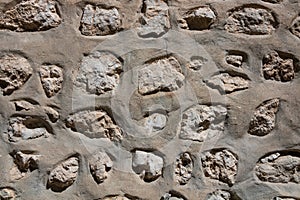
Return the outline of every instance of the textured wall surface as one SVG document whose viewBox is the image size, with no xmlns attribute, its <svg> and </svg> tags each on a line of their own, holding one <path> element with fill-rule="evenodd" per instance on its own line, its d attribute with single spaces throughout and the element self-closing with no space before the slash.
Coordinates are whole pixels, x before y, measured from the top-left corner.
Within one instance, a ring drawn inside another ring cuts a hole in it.
<svg viewBox="0 0 300 200">
<path fill-rule="evenodd" d="M 300 0 L 86 0 L 0 0 L 0 199 L 97 200 L 300 200 L 300 195 L 300 41 Z"/>
</svg>

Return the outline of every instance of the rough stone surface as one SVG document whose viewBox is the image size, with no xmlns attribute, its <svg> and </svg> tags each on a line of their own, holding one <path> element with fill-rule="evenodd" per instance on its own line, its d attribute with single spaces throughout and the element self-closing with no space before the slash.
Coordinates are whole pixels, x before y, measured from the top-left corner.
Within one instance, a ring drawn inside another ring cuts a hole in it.
<svg viewBox="0 0 300 200">
<path fill-rule="evenodd" d="M 19 55 L 10 53 L 0 56 L 0 85 L 3 95 L 9 95 L 13 93 L 16 90 L 23 86 L 25 82 L 29 79 L 32 74 L 33 71 L 30 64 L 27 59 Z"/>
<path fill-rule="evenodd" d="M 272 99 L 265 101 L 257 107 L 252 118 L 250 122 L 248 133 L 254 135 L 260 136 L 264 136 L 270 133 L 275 127 L 276 118 L 276 114 L 278 111 L 280 103 L 280 100 L 276 98 L 277 99 Z"/>
<path fill-rule="evenodd" d="M 219 189 L 209 194 L 206 200 L 231 200 L 232 198 L 231 199 L 231 194 L 228 192 L 224 190 L 219 190 Z"/>
<path fill-rule="evenodd" d="M 177 59 L 171 56 L 166 58 L 161 58 L 146 64 L 139 70 L 138 75 L 138 88 L 140 93 L 144 95 L 156 93 L 161 91 L 166 92 L 178 90 L 182 86 L 185 77 L 181 72 L 181 68 L 180 64 Z"/>
<path fill-rule="evenodd" d="M 185 185 L 192 177 L 193 165 L 193 161 L 190 154 L 188 152 L 184 152 L 179 155 L 180 156 L 176 158 L 175 169 L 175 177 L 177 182 L 181 185 Z"/>
<path fill-rule="evenodd" d="M 164 163 L 163 159 L 159 156 L 155 155 L 155 154 L 142 151 L 135 151 L 133 155 L 132 162 L 132 167 L 135 173 L 139 175 L 141 179 L 142 179 L 146 182 L 150 182 L 154 181 L 159 178 L 162 174 L 162 170 Z"/>
<path fill-rule="evenodd" d="M 50 172 L 47 185 L 48 188 L 55 192 L 60 192 L 66 189 L 72 185 L 75 181 L 77 177 L 79 166 L 79 162 L 78 158 L 74 157 L 71 157 L 58 165 Z"/>
<path fill-rule="evenodd" d="M 56 1 L 52 0 L 23 0 L 14 6 L 4 11 L 0 16 L 0 29 L 8 29 L 14 31 L 22 32 L 27 31 L 44 31 L 53 28 L 58 27 L 62 20 L 58 13 Z"/>
<path fill-rule="evenodd" d="M 256 175 L 261 181 L 275 183 L 287 183 L 291 182 L 299 184 L 300 182 L 300 173 L 299 169 L 300 165 L 300 157 L 286 154 L 288 155 L 282 155 L 279 153 L 275 153 L 261 159 L 257 164 L 255 168 L 255 173 Z"/>
<path fill-rule="evenodd" d="M 58 122 L 57 121 L 59 118 L 59 113 L 54 109 L 50 107 L 46 106 L 43 107 L 44 112 L 45 112 L 52 123 Z"/>
<path fill-rule="evenodd" d="M 3 200 L 14 200 L 16 199 L 16 195 L 14 190 L 10 188 L 0 188 L 0 199 Z"/>
<path fill-rule="evenodd" d="M 267 79 L 284 82 L 290 81 L 294 79 L 295 75 L 295 70 L 294 63 L 293 59 L 282 59 L 276 51 L 274 51 L 264 56 L 263 61 L 263 74 L 265 79 Z"/>
<path fill-rule="evenodd" d="M 108 178 L 108 174 L 111 169 L 113 165 L 113 163 L 109 156 L 104 152 L 100 152 L 94 155 L 93 155 L 89 162 L 90 170 L 91 173 L 94 179 L 98 184 L 103 182 Z"/>
<path fill-rule="evenodd" d="M 61 68 L 55 65 L 43 65 L 40 70 L 40 77 L 43 88 L 46 94 L 49 98 L 55 95 L 61 90 L 63 81 L 63 72 Z"/>
<path fill-rule="evenodd" d="M 294 19 L 290 28 L 291 33 L 293 34 L 300 39 L 300 16 L 298 17 L 295 19 Z"/>
<path fill-rule="evenodd" d="M 227 112 L 226 108 L 220 105 L 214 106 L 201 105 L 197 105 L 190 108 L 183 112 L 179 137 L 185 140 L 192 140 L 201 142 L 208 138 L 212 137 L 219 133 L 221 133 L 224 129 L 224 123 Z"/>
<path fill-rule="evenodd" d="M 239 55 L 227 55 L 225 58 L 225 59 L 227 63 L 227 64 L 231 65 L 235 67 L 241 67 L 244 59 L 243 60 L 243 56 Z"/>
<path fill-rule="evenodd" d="M 160 199 L 161 200 L 186 200 L 186 198 L 179 194 L 176 193 L 178 192 L 173 192 L 172 190 L 172 192 L 164 194 Z"/>
<path fill-rule="evenodd" d="M 167 117 L 163 114 L 158 113 L 154 113 L 145 119 L 145 120 L 144 124 L 148 131 L 152 132 L 156 132 L 162 130 L 166 125 L 167 121 Z"/>
<path fill-rule="evenodd" d="M 105 111 L 101 110 L 91 111 L 87 110 L 85 111 L 81 111 L 71 115 L 68 117 L 66 123 L 67 127 L 71 128 L 73 131 L 81 133 L 91 138 L 107 138 L 113 141 L 118 141 L 122 139 L 122 130 L 115 124 L 113 120 Z"/>
<path fill-rule="evenodd" d="M 193 57 L 190 59 L 192 60 L 187 63 L 187 67 L 195 71 L 199 71 L 202 67 L 207 61 L 207 59 L 199 56 L 195 56 L 197 57 Z"/>
<path fill-rule="evenodd" d="M 231 152 L 229 150 L 223 149 L 225 150 L 218 150 L 214 152 L 213 151 L 209 152 L 206 152 L 201 158 L 202 163 L 203 171 L 206 177 L 208 177 L 212 179 L 215 179 L 228 184 L 229 185 L 233 185 L 235 182 L 235 177 L 237 173 L 238 167 L 238 160 L 236 156 Z"/>
<path fill-rule="evenodd" d="M 99 95 L 112 91 L 118 86 L 120 73 L 122 72 L 122 65 L 121 61 L 112 54 L 107 52 L 96 52 L 84 57 L 82 61 L 81 65 L 76 81 L 76 85 L 83 89 L 90 94 L 94 94 Z"/>
<path fill-rule="evenodd" d="M 234 9 L 228 13 L 229 16 L 226 22 L 225 29 L 226 30 L 231 33 L 242 33 L 250 35 L 267 35 L 272 34 L 277 27 L 277 21 L 273 15 L 273 13 L 269 10 L 262 7 L 260 8 L 255 7 L 257 6 L 247 6 L 243 7 L 239 7 Z"/>
<path fill-rule="evenodd" d="M 121 28 L 122 22 L 121 17 L 119 13 L 117 8 L 112 8 L 108 9 L 102 8 L 99 6 L 94 6 L 89 4 L 84 7 L 83 14 L 82 14 L 80 30 L 83 35 L 90 36 L 103 36 L 113 34 L 120 30 Z"/>
</svg>

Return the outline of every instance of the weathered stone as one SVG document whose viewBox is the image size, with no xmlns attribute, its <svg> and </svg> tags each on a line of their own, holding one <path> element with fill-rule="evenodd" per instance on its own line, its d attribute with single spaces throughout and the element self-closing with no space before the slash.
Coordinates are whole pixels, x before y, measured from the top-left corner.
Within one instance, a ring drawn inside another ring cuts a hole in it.
<svg viewBox="0 0 300 200">
<path fill-rule="evenodd" d="M 63 191 L 72 185 L 75 181 L 77 177 L 79 166 L 79 162 L 78 158 L 74 157 L 71 157 L 61 163 L 54 168 L 50 173 L 48 180 L 47 187 L 51 189 L 52 191 L 57 192 L 61 192 Z"/>
<path fill-rule="evenodd" d="M 150 132 L 156 132 L 162 130 L 166 125 L 167 121 L 167 117 L 165 115 L 158 113 L 154 113 L 145 119 L 145 125 L 146 129 Z"/>
<path fill-rule="evenodd" d="M 208 6 L 205 6 L 196 8 L 190 10 L 183 15 L 183 19 L 179 20 L 181 28 L 191 30 L 202 30 L 209 29 L 211 25 L 215 22 L 217 17 L 216 16 L 215 12 L 209 7 Z"/>
<path fill-rule="evenodd" d="M 239 55 L 227 55 L 225 58 L 225 59 L 227 63 L 227 64 L 231 65 L 235 67 L 239 67 L 238 68 L 242 66 L 243 60 L 243 56 Z"/>
<path fill-rule="evenodd" d="M 35 108 L 34 105 L 29 102 L 24 100 L 19 100 L 21 101 L 14 101 L 15 109 L 17 111 L 24 111 L 22 110 L 26 111 L 29 111 L 34 109 Z"/>
<path fill-rule="evenodd" d="M 275 4 L 281 3 L 283 0 L 262 0 L 262 1 Z"/>
<path fill-rule="evenodd" d="M 16 90 L 23 86 L 25 82 L 29 79 L 32 74 L 33 71 L 30 64 L 29 63 L 24 57 L 14 54 L 9 53 L 9 54 L 2 55 L 0 58 L 0 87 L 3 94 L 4 95 L 9 95 L 11 94 Z"/>
<path fill-rule="evenodd" d="M 167 4 L 164 0 L 143 0 L 142 15 L 139 20 L 141 24 L 139 28 L 138 29 L 138 35 L 142 37 L 159 37 L 166 33 L 170 28 L 169 13 L 169 8 Z"/>
<path fill-rule="evenodd" d="M 54 109 L 50 107 L 46 106 L 43 107 L 44 112 L 45 112 L 52 123 L 56 122 L 59 118 L 59 113 Z"/>
<path fill-rule="evenodd" d="M 276 114 L 278 111 L 280 103 L 280 100 L 276 98 L 277 99 L 272 99 L 265 101 L 257 107 L 251 120 L 250 123 L 248 131 L 249 134 L 260 136 L 264 136 L 268 134 L 273 130 L 275 126 Z"/>
<path fill-rule="evenodd" d="M 94 94 L 99 95 L 112 91 L 118 86 L 120 73 L 122 72 L 122 65 L 121 61 L 112 54 L 107 52 L 94 52 L 94 53 L 84 57 L 82 61 L 81 66 L 75 84 L 79 87 L 85 90 L 90 94 Z"/>
<path fill-rule="evenodd" d="M 81 23 L 80 30 L 83 35 L 90 36 L 103 36 L 113 34 L 117 32 L 121 29 L 122 22 L 121 17 L 119 13 L 117 8 L 112 8 L 108 9 L 102 8 L 99 6 L 94 6 L 89 4 L 85 6 L 81 20 Z"/>
<path fill-rule="evenodd" d="M 23 0 L 14 6 L 7 9 L 4 13 L 0 15 L 0 29 L 8 29 L 14 31 L 22 32 L 27 31 L 43 31 L 51 29 L 56 27 L 60 24 L 62 20 L 58 13 L 57 7 L 57 3 L 53 0 Z"/>
<path fill-rule="evenodd" d="M 176 159 L 175 168 L 175 178 L 177 182 L 181 185 L 184 185 L 188 183 L 188 182 L 192 177 L 193 165 L 193 161 L 189 153 L 187 152 L 183 152 L 185 153 L 181 153 Z"/>
<path fill-rule="evenodd" d="M 40 76 L 42 85 L 44 90 L 46 94 L 49 98 L 55 95 L 61 90 L 63 81 L 63 72 L 61 68 L 55 65 L 43 65 L 40 69 Z"/>
<path fill-rule="evenodd" d="M 85 111 L 81 111 L 71 115 L 67 118 L 66 125 L 74 131 L 79 132 L 91 138 L 107 138 L 113 141 L 120 141 L 122 138 L 122 130 L 117 126 L 113 120 L 105 111 L 101 110 L 91 111 L 87 110 Z"/>
<path fill-rule="evenodd" d="M 284 82 L 290 81 L 294 79 L 295 75 L 295 71 L 293 59 L 282 59 L 276 51 L 274 51 L 264 56 L 263 61 L 263 74 L 265 79 L 267 79 Z"/>
<path fill-rule="evenodd" d="M 295 19 L 294 19 L 290 28 L 291 33 L 300 39 L 300 16 L 299 16 Z"/>
<path fill-rule="evenodd" d="M 50 129 L 47 123 L 43 119 L 36 117 L 26 116 L 28 117 L 18 117 L 12 118 L 9 120 L 8 129 L 7 134 L 8 132 L 8 137 L 10 142 L 17 142 L 21 140 L 26 140 L 38 138 L 42 137 L 46 138 L 49 137 L 50 133 Z"/>
<path fill-rule="evenodd" d="M 226 73 L 221 73 L 221 74 L 214 76 L 209 81 L 208 79 L 207 84 L 213 88 L 214 88 L 218 89 L 221 93 L 225 92 L 226 94 L 238 91 L 247 89 L 249 86 L 249 81 L 239 76 L 231 76 L 230 74 Z"/>
<path fill-rule="evenodd" d="M 177 192 L 172 191 L 172 192 L 167 193 L 163 195 L 160 199 L 161 200 L 185 200 L 187 199 Z"/>
<path fill-rule="evenodd" d="M 287 183 L 291 182 L 299 184 L 300 182 L 300 170 L 299 172 L 300 164 L 300 158 L 299 156 L 289 155 L 288 154 L 282 155 L 279 153 L 275 153 L 268 156 L 266 158 L 262 158 L 257 164 L 255 168 L 255 173 L 256 175 L 261 181 L 275 183 Z"/>
<path fill-rule="evenodd" d="M 231 195 L 230 193 L 224 190 L 219 190 L 219 189 L 215 191 L 214 191 L 208 195 L 208 196 L 206 200 L 232 200 Z"/>
<path fill-rule="evenodd" d="M 162 158 L 152 153 L 145 152 L 136 150 L 138 151 L 134 151 L 132 162 L 132 167 L 135 173 L 139 175 L 141 179 L 142 179 L 146 182 L 150 182 L 154 181 L 159 178 L 162 174 L 162 170 L 163 166 L 164 163 Z"/>
<path fill-rule="evenodd" d="M 232 10 L 228 13 L 229 16 L 226 21 L 225 30 L 226 30 L 231 33 L 242 33 L 250 35 L 267 35 L 272 34 L 277 27 L 278 23 L 272 12 L 268 9 L 254 5 L 250 5 L 246 6 L 238 7 Z"/>
<path fill-rule="evenodd" d="M 203 171 L 206 177 L 210 177 L 211 179 L 215 179 L 228 184 L 229 185 L 233 185 L 235 182 L 235 177 L 237 173 L 238 165 L 238 158 L 230 151 L 225 149 L 223 150 L 213 150 L 209 152 L 205 152 L 203 156 L 201 158 L 202 163 Z"/>
<path fill-rule="evenodd" d="M 94 155 L 93 155 L 89 162 L 90 170 L 91 173 L 94 179 L 98 184 L 103 182 L 108 178 L 108 174 L 111 169 L 113 165 L 113 163 L 109 156 L 105 153 L 104 152 L 100 152 Z"/>
<path fill-rule="evenodd" d="M 9 188 L 0 188 L 0 200 L 16 200 L 16 193 L 13 189 Z"/>
<path fill-rule="evenodd" d="M 143 95 L 152 94 L 162 91 L 163 92 L 168 92 L 177 90 L 183 86 L 183 82 L 185 78 L 181 71 L 180 65 L 176 58 L 169 56 L 171 57 L 161 58 L 157 59 L 149 63 L 146 63 L 138 72 L 138 88 L 139 92 Z"/>
<path fill-rule="evenodd" d="M 199 56 L 194 56 L 196 57 L 192 57 L 191 59 L 192 60 L 187 63 L 187 67 L 195 71 L 199 71 L 204 64 L 208 61 L 207 59 Z"/>
<path fill-rule="evenodd" d="M 214 136 L 219 133 L 223 132 L 224 128 L 224 123 L 227 112 L 226 108 L 220 105 L 213 106 L 201 105 L 195 105 L 183 112 L 182 117 L 180 133 L 179 138 L 187 140 L 192 140 L 202 142 L 208 137 Z"/>
</svg>

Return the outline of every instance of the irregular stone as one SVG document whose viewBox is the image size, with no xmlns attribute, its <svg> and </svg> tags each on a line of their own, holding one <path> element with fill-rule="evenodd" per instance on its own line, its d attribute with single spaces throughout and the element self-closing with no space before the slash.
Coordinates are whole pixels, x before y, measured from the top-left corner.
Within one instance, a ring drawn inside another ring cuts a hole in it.
<svg viewBox="0 0 300 200">
<path fill-rule="evenodd" d="M 209 152 L 206 152 L 201 158 L 202 163 L 203 171 L 206 177 L 210 177 L 211 179 L 215 179 L 220 181 L 226 183 L 231 186 L 235 183 L 235 177 L 237 173 L 238 164 L 238 160 L 237 157 L 230 151 L 225 149 L 223 150 L 213 150 Z"/>
<path fill-rule="evenodd" d="M 17 111 L 22 111 L 22 110 L 26 111 L 33 110 L 35 108 L 34 105 L 29 102 L 24 100 L 19 100 L 21 101 L 14 101 L 15 109 Z"/>
<path fill-rule="evenodd" d="M 226 73 L 221 73 L 221 74 L 214 76 L 209 81 L 208 79 L 207 84 L 213 88 L 214 88 L 218 89 L 221 93 L 224 92 L 227 94 L 242 90 L 248 89 L 249 85 L 249 81 L 239 76 L 231 76 L 230 74 Z"/>
<path fill-rule="evenodd" d="M 30 64 L 29 63 L 24 57 L 14 54 L 9 53 L 4 55 L 0 57 L 0 87 L 3 94 L 4 95 L 9 95 L 19 88 L 24 85 L 25 82 L 29 79 L 32 74 L 33 71 Z"/>
<path fill-rule="evenodd" d="M 46 94 L 49 98 L 55 95 L 61 90 L 63 81 L 63 70 L 59 67 L 55 65 L 43 65 L 40 69 L 40 74 L 41 82 L 44 90 Z"/>
<path fill-rule="evenodd" d="M 26 172 L 30 171 L 30 172 L 35 170 L 38 169 L 38 162 L 40 155 L 36 155 L 29 153 L 22 153 L 21 151 L 17 151 L 12 155 L 14 159 L 14 163 L 17 165 L 18 169 L 22 172 Z"/>
<path fill-rule="evenodd" d="M 291 33 L 300 39 L 300 16 L 297 17 L 297 18 L 293 20 L 292 24 L 289 30 L 291 31 Z"/>
<path fill-rule="evenodd" d="M 274 51 L 264 56 L 263 61 L 263 74 L 265 79 L 267 79 L 284 82 L 290 81 L 294 79 L 295 75 L 294 63 L 293 59 L 282 59 L 276 51 Z"/>
<path fill-rule="evenodd" d="M 160 199 L 161 200 L 186 200 L 186 198 L 182 196 L 182 195 L 177 192 L 172 192 L 174 191 L 167 193 L 163 195 Z"/>
<path fill-rule="evenodd" d="M 79 166 L 79 162 L 78 158 L 74 157 L 71 157 L 61 163 L 54 168 L 50 173 L 48 180 L 47 187 L 51 189 L 52 191 L 57 192 L 61 192 L 68 188 L 69 187 L 75 182 L 78 172 Z"/>
<path fill-rule="evenodd" d="M 186 140 L 192 140 L 202 142 L 208 137 L 214 136 L 224 131 L 224 123 L 227 112 L 226 108 L 220 105 L 213 106 L 201 105 L 195 105 L 183 112 L 179 137 Z"/>
<path fill-rule="evenodd" d="M 228 12 L 228 16 L 229 16 L 226 21 L 225 30 L 226 30 L 231 33 L 241 33 L 251 35 L 267 35 L 272 34 L 277 27 L 278 23 L 272 12 L 268 9 L 254 5 L 250 5 L 246 6 L 238 7 Z"/>
<path fill-rule="evenodd" d="M 59 114 L 56 110 L 52 108 L 47 106 L 43 106 L 43 108 L 44 112 L 45 112 L 52 123 L 55 123 L 59 118 Z"/>
<path fill-rule="evenodd" d="M 141 179 L 142 179 L 146 182 L 150 182 L 154 181 L 159 178 L 162 174 L 163 165 L 164 163 L 162 158 L 152 153 L 145 152 L 137 150 L 133 155 L 132 166 L 133 169 L 135 173 L 139 175 Z"/>
<path fill-rule="evenodd" d="M 218 189 L 209 194 L 207 199 L 205 200 L 232 200 L 231 195 L 230 193 L 224 190 L 220 190 Z"/>
<path fill-rule="evenodd" d="M 166 125 L 167 121 L 167 117 L 165 115 L 158 113 L 154 113 L 145 119 L 145 125 L 146 129 L 150 131 L 151 132 L 156 132 L 162 130 Z"/>
<path fill-rule="evenodd" d="M 225 59 L 227 63 L 227 64 L 231 65 L 235 67 L 239 67 L 238 68 L 242 66 L 243 60 L 243 56 L 239 55 L 227 55 L 225 58 Z"/>
<path fill-rule="evenodd" d="M 119 82 L 120 74 L 122 71 L 122 65 L 121 61 L 112 54 L 107 52 L 94 52 L 94 53 L 84 57 L 82 61 L 81 66 L 75 84 L 79 87 L 85 90 L 90 94 L 94 94 L 99 95 L 112 91 L 118 86 Z"/>
<path fill-rule="evenodd" d="M 195 71 L 199 71 L 204 64 L 208 61 L 207 59 L 199 56 L 194 56 L 196 57 L 192 57 L 191 59 L 192 60 L 187 63 L 187 67 Z"/>
<path fill-rule="evenodd" d="M 0 200 L 16 200 L 16 193 L 13 189 L 9 188 L 0 188 Z"/>
<path fill-rule="evenodd" d="M 291 182 L 299 184 L 300 182 L 300 170 L 299 172 L 300 164 L 300 158 L 299 156 L 289 155 L 288 154 L 282 155 L 279 153 L 274 153 L 266 158 L 262 158 L 257 164 L 255 168 L 255 173 L 256 175 L 261 181 L 275 183 L 289 183 Z"/>
<path fill-rule="evenodd" d="M 60 24 L 62 20 L 58 13 L 56 1 L 52 0 L 23 0 L 17 2 L 21 2 L 14 6 L 7 9 L 4 13 L 0 15 L 0 29 L 8 29 L 14 31 L 20 32 L 31 31 L 43 31 L 51 29 L 56 27 Z"/>
<path fill-rule="evenodd" d="M 80 28 L 81 34 L 88 36 L 103 36 L 113 34 L 117 32 L 121 29 L 122 22 L 121 17 L 119 13 L 117 8 L 112 8 L 108 9 L 102 8 L 99 6 L 94 6 L 89 4 L 87 5 L 86 5 L 83 11 L 83 15 L 82 15 Z"/>
<path fill-rule="evenodd" d="M 113 120 L 106 112 L 102 110 L 91 111 L 85 110 L 87 111 L 81 111 L 69 116 L 67 119 L 66 123 L 67 127 L 71 128 L 73 131 L 81 133 L 91 138 L 107 138 L 113 141 L 119 141 L 123 138 L 122 134 L 122 130 L 117 126 Z"/>
<path fill-rule="evenodd" d="M 108 174 L 111 169 L 113 165 L 113 163 L 109 156 L 105 153 L 104 152 L 100 152 L 95 155 L 93 155 L 89 162 L 90 170 L 91 173 L 95 181 L 99 184 L 103 182 L 104 182 L 104 180 L 108 178 Z"/>
<path fill-rule="evenodd" d="M 49 137 L 50 133 L 50 128 L 48 124 L 43 119 L 36 117 L 28 116 L 26 117 L 16 117 L 12 118 L 9 120 L 8 129 L 7 134 L 8 132 L 8 137 L 10 142 L 17 142 L 21 140 L 25 140 L 34 139 L 42 137 L 46 138 Z"/>
<path fill-rule="evenodd" d="M 143 0 L 142 15 L 139 21 L 140 21 L 141 25 L 138 29 L 138 35 L 141 37 L 159 37 L 166 33 L 170 29 L 169 12 L 169 8 L 165 0 Z"/>
<path fill-rule="evenodd" d="M 180 156 L 176 158 L 175 171 L 175 177 L 177 182 L 181 185 L 185 185 L 190 180 L 192 176 L 193 166 L 193 161 L 189 153 L 188 152 L 184 152 L 179 155 Z"/>
<path fill-rule="evenodd" d="M 280 103 L 280 99 L 274 98 L 276 99 L 272 99 L 265 101 L 257 107 L 251 120 L 250 123 L 248 131 L 249 134 L 260 136 L 264 136 L 268 134 L 273 130 L 275 126 L 276 114 L 278 111 Z"/>
<path fill-rule="evenodd" d="M 181 71 L 180 65 L 176 58 L 171 56 L 169 57 L 157 59 L 149 63 L 146 63 L 138 72 L 138 90 L 142 95 L 153 94 L 161 91 L 165 92 L 169 92 L 177 90 L 183 86 L 183 82 L 185 78 Z"/>
<path fill-rule="evenodd" d="M 179 19 L 180 26 L 181 28 L 191 30 L 202 30 L 209 29 L 211 25 L 215 22 L 217 17 L 216 16 L 215 12 L 209 7 L 208 6 L 205 6 L 196 8 L 190 10 L 184 14 L 182 19 L 180 21 Z"/>
</svg>

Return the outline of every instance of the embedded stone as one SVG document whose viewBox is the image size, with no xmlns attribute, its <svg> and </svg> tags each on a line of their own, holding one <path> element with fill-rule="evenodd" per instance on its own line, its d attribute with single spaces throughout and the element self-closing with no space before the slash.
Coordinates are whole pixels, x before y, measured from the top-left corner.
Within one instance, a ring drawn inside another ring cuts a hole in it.
<svg viewBox="0 0 300 200">
<path fill-rule="evenodd" d="M 63 72 L 61 68 L 55 65 L 43 65 L 40 69 L 40 77 L 43 88 L 46 94 L 49 98 L 54 96 L 55 95 L 61 90 L 63 81 Z"/>
<path fill-rule="evenodd" d="M 180 185 L 184 185 L 188 183 L 188 182 L 192 177 L 193 165 L 193 161 L 190 154 L 187 152 L 183 152 L 185 153 L 181 153 L 176 159 L 175 168 L 175 176 L 176 180 Z"/>
<path fill-rule="evenodd" d="M 43 106 L 43 108 L 44 112 L 45 112 L 52 123 L 58 122 L 56 121 L 58 120 L 60 115 L 59 114 L 56 110 L 52 108 L 47 106 Z"/>
<path fill-rule="evenodd" d="M 281 3 L 283 0 L 262 0 L 262 1 L 275 4 Z"/>
<path fill-rule="evenodd" d="M 101 200 L 131 200 L 127 198 L 128 197 L 118 196 L 114 196 L 110 197 L 106 197 Z"/>
<path fill-rule="evenodd" d="M 299 16 L 295 19 L 294 19 L 290 28 L 291 33 L 300 39 L 300 16 Z"/>
<path fill-rule="evenodd" d="M 162 200 L 186 200 L 186 198 L 182 195 L 175 191 L 171 191 L 171 192 L 165 194 L 159 199 Z"/>
<path fill-rule="evenodd" d="M 209 194 L 206 200 L 232 200 L 231 195 L 230 193 L 224 190 L 216 189 L 218 190 L 216 190 Z"/>
<path fill-rule="evenodd" d="M 225 59 L 227 63 L 227 64 L 231 65 L 235 67 L 239 67 L 238 68 L 242 66 L 243 60 L 243 56 L 239 55 L 227 55 L 225 58 Z"/>
<path fill-rule="evenodd" d="M 9 188 L 0 188 L 0 199 L 3 200 L 16 200 L 16 196 L 17 196 L 15 191 L 13 189 Z"/>
<path fill-rule="evenodd" d="M 109 156 L 104 152 L 100 152 L 98 153 L 92 156 L 92 157 L 89 162 L 90 170 L 91 173 L 95 181 L 99 184 L 103 182 L 108 178 L 108 174 L 111 169 L 113 165 L 113 163 Z"/>
<path fill-rule="evenodd" d="M 298 199 L 287 197 L 274 197 L 273 200 L 296 200 Z"/>
<path fill-rule="evenodd" d="M 29 102 L 24 100 L 19 100 L 21 101 L 15 101 L 13 102 L 15 106 L 15 110 L 18 111 L 24 111 L 22 110 L 26 111 L 29 111 L 34 109 L 35 108 L 34 105 Z"/>
<path fill-rule="evenodd" d="M 199 71 L 202 67 L 208 60 L 205 58 L 198 56 L 194 56 L 196 57 L 192 57 L 191 59 L 192 60 L 187 63 L 187 67 L 195 71 Z"/>
<path fill-rule="evenodd" d="M 165 115 L 158 113 L 154 113 L 145 119 L 145 123 L 144 123 L 147 130 L 149 130 L 151 132 L 156 132 L 162 130 L 166 125 L 167 121 L 167 117 Z"/>
</svg>

